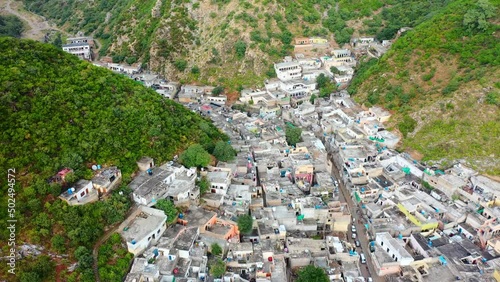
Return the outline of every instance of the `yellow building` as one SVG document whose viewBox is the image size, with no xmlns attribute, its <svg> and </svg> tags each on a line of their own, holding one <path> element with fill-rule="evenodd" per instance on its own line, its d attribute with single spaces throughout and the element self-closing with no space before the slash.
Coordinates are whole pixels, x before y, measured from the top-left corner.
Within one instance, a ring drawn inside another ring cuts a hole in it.
<svg viewBox="0 0 500 282">
<path fill-rule="evenodd" d="M 313 44 L 324 44 L 328 43 L 328 40 L 323 38 L 315 37 L 311 38 L 310 37 L 310 42 Z"/>
</svg>

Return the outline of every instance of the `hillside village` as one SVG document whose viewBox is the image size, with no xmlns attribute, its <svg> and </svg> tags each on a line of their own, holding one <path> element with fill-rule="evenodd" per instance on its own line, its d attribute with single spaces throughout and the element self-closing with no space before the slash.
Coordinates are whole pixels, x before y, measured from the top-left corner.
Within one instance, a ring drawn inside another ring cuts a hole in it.
<svg viewBox="0 0 500 282">
<path fill-rule="evenodd" d="M 230 137 L 230 143 L 237 153 L 235 161 L 219 162 L 200 171 L 182 166 L 176 159 L 166 164 L 157 164 L 149 156 L 137 161 L 139 172 L 129 185 L 135 205 L 134 212 L 120 225 L 119 232 L 135 259 L 125 281 L 294 281 L 296 269 L 310 265 L 324 269 L 331 281 L 438 281 L 464 280 L 469 281 L 500 281 L 500 183 L 480 174 L 459 162 L 444 170 L 427 166 L 395 150 L 401 138 L 384 127 L 392 114 L 379 107 L 364 108 L 354 102 L 344 89 L 353 77 L 357 59 L 361 55 L 378 57 L 390 48 L 390 41 L 377 42 L 372 38 L 355 38 L 348 49 L 335 49 L 320 57 L 304 55 L 310 48 L 319 48 L 327 43 L 317 38 L 295 38 L 295 55 L 275 64 L 276 78 L 266 80 L 262 89 L 243 89 L 238 101 L 232 108 L 227 105 L 227 97 L 210 86 L 184 85 L 167 81 L 154 74 L 142 73 L 139 67 L 99 62 L 94 63 L 123 74 L 153 89 L 166 98 L 178 101 L 193 111 L 211 119 L 216 126 Z M 112 190 L 122 178 L 118 167 L 95 167 L 96 174 L 92 180 L 81 180 L 60 197 L 68 203 L 78 205 L 95 201 Z M 70 39 L 64 50 L 86 59 L 91 58 L 91 43 L 86 39 Z M 222 278 L 211 275 L 210 254 L 215 243 L 222 248 L 221 258 L 227 267 Z M 167 224 L 167 217 L 164 212 L 153 207 L 158 199 L 167 199 L 183 210 L 171 224 Z M 321 75 L 330 78 L 340 90 L 326 97 L 310 98 L 318 93 L 316 79 Z M 251 215 L 253 220 L 252 232 L 240 232 L 237 222 L 241 215 Z M 286 141 L 288 130 L 298 130 L 300 136 L 295 145 Z M 196 181 L 204 178 L 210 182 L 208 193 L 201 194 Z M 56 174 L 53 181 L 59 181 L 71 170 L 67 169 Z"/>
</svg>

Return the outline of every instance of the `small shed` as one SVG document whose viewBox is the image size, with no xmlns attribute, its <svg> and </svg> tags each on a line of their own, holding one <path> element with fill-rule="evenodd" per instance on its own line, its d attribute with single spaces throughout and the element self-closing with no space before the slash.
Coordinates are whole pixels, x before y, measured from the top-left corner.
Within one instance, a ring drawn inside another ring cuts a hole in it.
<svg viewBox="0 0 500 282">
<path fill-rule="evenodd" d="M 149 169 L 154 168 L 155 166 L 153 158 L 152 158 L 145 156 L 138 161 L 137 162 L 138 168 L 139 166 L 140 171 L 145 171 Z"/>
</svg>

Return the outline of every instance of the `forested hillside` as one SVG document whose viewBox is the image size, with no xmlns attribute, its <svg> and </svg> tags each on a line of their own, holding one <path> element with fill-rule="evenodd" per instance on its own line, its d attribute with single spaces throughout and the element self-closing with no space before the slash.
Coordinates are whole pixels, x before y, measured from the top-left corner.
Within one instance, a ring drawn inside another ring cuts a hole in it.
<svg viewBox="0 0 500 282">
<path fill-rule="evenodd" d="M 294 0 L 204 0 L 200 1 L 168 0 L 106 0 L 86 1 L 66 0 L 62 6 L 58 0 L 24 0 L 27 9 L 46 16 L 71 33 L 81 31 L 98 39 L 101 44 L 98 54 L 112 56 L 115 62 L 140 62 L 151 69 L 164 74 L 169 78 L 185 81 L 198 81 L 206 84 L 223 85 L 235 90 L 241 85 L 261 84 L 264 77 L 273 76 L 272 63 L 280 60 L 293 51 L 293 37 L 320 36 L 331 40 L 336 47 L 348 43 L 353 35 L 369 35 L 384 39 L 392 38 L 401 27 L 414 27 L 447 4 L 448 0 Z"/>
<path fill-rule="evenodd" d="M 7 187 L 6 173 L 9 168 L 15 169 L 16 195 L 17 243 L 26 242 L 42 245 L 52 254 L 70 254 L 69 258 L 53 260 L 43 256 L 31 263 L 26 259 L 18 262 L 18 280 L 23 281 L 42 281 L 49 277 L 54 277 L 55 261 L 66 266 L 77 260 L 83 265 L 89 265 L 89 249 L 103 232 L 105 226 L 121 221 L 130 205 L 127 192 L 122 195 L 115 193 L 110 199 L 83 206 L 71 207 L 56 198 L 63 188 L 58 184 L 47 184 L 47 179 L 63 167 L 69 167 L 75 170 L 72 180 L 92 177 L 91 164 L 116 165 L 123 171 L 123 183 L 128 183 L 131 174 L 136 168 L 136 160 L 145 155 L 153 157 L 157 163 L 167 161 L 191 144 L 198 143 L 211 148 L 217 140 L 228 140 L 211 123 L 174 102 L 164 99 L 155 92 L 129 79 L 105 69 L 94 66 L 62 51 L 51 45 L 5 37 L 0 37 L 0 74 L 0 167 L 4 174 L 0 187 Z M 92 268 L 80 267 L 72 276 L 80 276 L 81 281 L 94 281 Z M 2 219 L 0 237 L 4 243 L 8 237 L 7 222 Z M 7 204 L 7 192 L 3 190 L 1 202 Z M 7 218 L 7 209 L 2 208 L 0 214 L 1 218 Z M 2 263 L 2 275 L 7 275 L 6 265 Z M 2 277 L 12 282 L 12 276 Z"/>
<path fill-rule="evenodd" d="M 460 0 L 454 1 L 396 41 L 389 52 L 378 61 L 374 60 L 363 63 L 349 90 L 358 101 L 368 106 L 375 104 L 380 104 L 394 113 L 393 124 L 406 138 L 403 143 L 403 149 L 414 150 L 414 156 L 427 161 L 439 161 L 443 164 L 449 164 L 452 160 L 464 158 L 481 171 L 496 175 L 500 174 L 500 143 L 498 137 L 500 133 L 500 43 L 499 16 L 500 0 Z"/>
</svg>

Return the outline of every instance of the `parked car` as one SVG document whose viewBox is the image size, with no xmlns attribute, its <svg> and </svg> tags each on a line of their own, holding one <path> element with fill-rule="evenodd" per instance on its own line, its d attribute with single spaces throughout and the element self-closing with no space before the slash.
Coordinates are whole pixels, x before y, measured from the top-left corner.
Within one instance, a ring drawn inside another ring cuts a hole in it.
<svg viewBox="0 0 500 282">
<path fill-rule="evenodd" d="M 356 233 L 357 231 L 355 225 L 351 225 L 351 231 L 352 233 Z"/>
<path fill-rule="evenodd" d="M 357 238 L 356 233 L 352 233 L 352 234 L 351 238 L 354 239 L 356 239 Z"/>
<path fill-rule="evenodd" d="M 368 282 L 373 282 L 373 280 L 370 276 L 368 279 Z"/>
<path fill-rule="evenodd" d="M 356 240 L 355 243 L 356 247 L 360 247 L 360 244 L 359 240 Z"/>
</svg>

